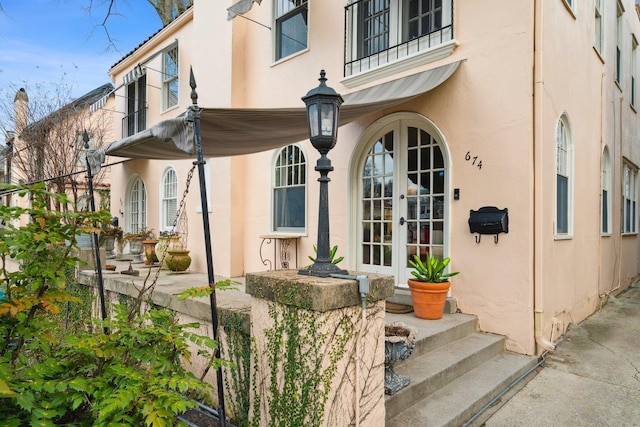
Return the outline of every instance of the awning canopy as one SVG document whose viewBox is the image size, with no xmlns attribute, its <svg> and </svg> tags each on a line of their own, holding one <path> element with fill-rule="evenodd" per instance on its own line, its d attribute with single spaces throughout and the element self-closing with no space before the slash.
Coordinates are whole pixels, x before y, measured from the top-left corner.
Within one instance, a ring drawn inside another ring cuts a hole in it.
<svg viewBox="0 0 640 427">
<path fill-rule="evenodd" d="M 248 154 L 273 149 L 307 139 L 308 135 L 305 107 L 294 108 L 252 109 L 226 108 L 204 108 L 200 109 L 202 149 L 204 157 L 221 157 Z M 174 159 L 195 157 L 195 148 L 193 111 L 189 110 L 183 114 L 173 119 L 162 121 L 141 132 L 104 146 L 95 152 L 91 167 L 95 167 L 103 162 L 106 155 L 136 159 Z M 340 110 L 340 125 L 346 124 L 364 115 L 397 105 L 433 89 L 448 79 L 458 69 L 459 61 L 358 91 L 343 96 L 345 101 Z"/>
</svg>

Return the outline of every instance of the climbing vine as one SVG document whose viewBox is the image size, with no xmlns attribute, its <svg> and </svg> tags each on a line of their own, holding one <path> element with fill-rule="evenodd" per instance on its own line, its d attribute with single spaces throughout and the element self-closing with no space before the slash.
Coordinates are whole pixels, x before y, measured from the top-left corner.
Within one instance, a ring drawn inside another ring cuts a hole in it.
<svg viewBox="0 0 640 427">
<path fill-rule="evenodd" d="M 264 331 L 266 342 L 266 354 L 261 355 L 265 360 L 268 371 L 265 379 L 267 384 L 258 384 L 254 392 L 254 401 L 252 425 L 260 425 L 260 406 L 266 406 L 270 425 L 282 427 L 310 425 L 317 426 L 323 424 L 324 412 L 338 364 L 344 355 L 347 345 L 353 334 L 353 326 L 349 316 L 343 316 L 330 324 L 328 315 L 313 311 L 303 310 L 295 307 L 270 303 L 268 307 L 268 313 L 273 325 Z M 266 402 L 260 401 L 267 398 Z"/>
</svg>

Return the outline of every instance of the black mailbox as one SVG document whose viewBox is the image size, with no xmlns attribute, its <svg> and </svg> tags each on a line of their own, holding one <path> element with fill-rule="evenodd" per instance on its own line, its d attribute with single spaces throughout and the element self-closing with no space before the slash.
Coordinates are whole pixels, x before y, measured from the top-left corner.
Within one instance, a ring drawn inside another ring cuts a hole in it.
<svg viewBox="0 0 640 427">
<path fill-rule="evenodd" d="M 487 206 L 476 210 L 470 210 L 470 216 L 468 221 L 470 230 L 471 233 L 486 234 L 491 234 L 495 236 L 494 241 L 498 243 L 498 233 L 508 233 L 508 208 L 501 209 L 491 206 Z M 476 236 L 476 242 L 480 243 L 480 236 Z"/>
</svg>

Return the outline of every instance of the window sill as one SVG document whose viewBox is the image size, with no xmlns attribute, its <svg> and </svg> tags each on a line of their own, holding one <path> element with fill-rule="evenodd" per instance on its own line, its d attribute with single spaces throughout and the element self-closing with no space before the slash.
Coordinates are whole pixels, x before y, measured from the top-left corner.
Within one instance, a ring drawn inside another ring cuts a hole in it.
<svg viewBox="0 0 640 427">
<path fill-rule="evenodd" d="M 175 110 L 179 108 L 179 104 L 177 104 L 161 111 L 161 114 L 165 114 L 173 110 Z"/>
<path fill-rule="evenodd" d="M 629 105 L 632 111 L 637 114 L 637 109 L 635 105 L 633 104 L 631 104 Z"/>
<path fill-rule="evenodd" d="M 554 238 L 554 240 L 559 241 L 573 240 L 573 235 L 555 235 Z"/>
<path fill-rule="evenodd" d="M 576 18 L 575 10 L 572 7 L 567 1 L 568 0 L 561 0 L 567 10 L 575 20 Z"/>
<path fill-rule="evenodd" d="M 306 48 L 282 58 L 274 61 L 271 66 L 275 66 L 288 61 L 309 51 L 308 47 Z"/>
<path fill-rule="evenodd" d="M 615 85 L 621 93 L 623 91 L 621 85 L 619 84 L 621 83 L 616 80 L 614 80 Z"/>
<path fill-rule="evenodd" d="M 260 237 L 258 238 L 265 239 L 285 240 L 292 239 L 298 239 L 307 236 L 306 232 L 300 233 L 279 233 L 275 232 L 273 233 L 269 233 L 258 236 Z"/>
<path fill-rule="evenodd" d="M 458 45 L 457 40 L 453 39 L 436 47 L 419 52 L 410 56 L 406 56 L 397 60 L 344 78 L 341 82 L 348 88 L 352 88 L 386 77 L 424 65 L 450 56 Z"/>
<path fill-rule="evenodd" d="M 598 58 L 601 62 L 603 64 L 605 64 L 606 63 L 599 50 L 594 46 L 593 45 L 593 50 L 596 54 Z"/>
<path fill-rule="evenodd" d="M 626 237 L 635 237 L 639 234 L 636 232 L 622 232 L 621 234 L 623 238 Z"/>
</svg>

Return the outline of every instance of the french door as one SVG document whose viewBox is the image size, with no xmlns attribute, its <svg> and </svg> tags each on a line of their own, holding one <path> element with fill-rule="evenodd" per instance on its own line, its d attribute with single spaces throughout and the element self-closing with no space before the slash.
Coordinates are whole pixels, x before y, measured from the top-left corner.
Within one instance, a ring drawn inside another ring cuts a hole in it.
<svg viewBox="0 0 640 427">
<path fill-rule="evenodd" d="M 359 181 L 358 225 L 357 230 L 358 241 L 357 256 L 359 270 L 395 276 L 397 286 L 404 287 L 410 275 L 408 260 L 416 254 L 424 257 L 427 253 L 443 257 L 446 249 L 448 179 L 445 158 L 442 145 L 433 134 L 409 121 L 399 120 L 385 127 L 370 141 L 360 162 Z"/>
</svg>

